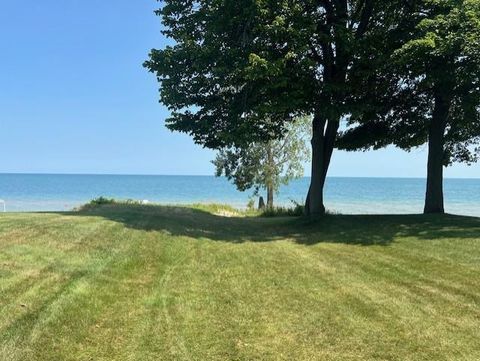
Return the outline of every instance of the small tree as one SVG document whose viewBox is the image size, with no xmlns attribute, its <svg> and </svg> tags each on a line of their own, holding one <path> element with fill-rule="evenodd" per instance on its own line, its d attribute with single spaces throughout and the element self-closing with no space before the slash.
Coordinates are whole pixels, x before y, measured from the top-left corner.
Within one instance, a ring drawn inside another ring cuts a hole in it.
<svg viewBox="0 0 480 361">
<path fill-rule="evenodd" d="M 221 149 L 212 163 L 216 166 L 216 177 L 224 175 L 235 184 L 240 191 L 245 191 L 252 188 L 256 196 L 262 188 L 267 191 L 267 208 L 273 208 L 274 200 L 274 194 L 278 192 L 280 185 L 286 185 L 292 180 L 302 177 L 304 173 L 303 163 L 309 160 L 310 154 L 307 142 L 310 136 L 310 119 L 306 117 L 289 124 L 285 135 L 282 139 L 263 142 L 253 142 L 244 147 L 231 147 Z"/>
</svg>

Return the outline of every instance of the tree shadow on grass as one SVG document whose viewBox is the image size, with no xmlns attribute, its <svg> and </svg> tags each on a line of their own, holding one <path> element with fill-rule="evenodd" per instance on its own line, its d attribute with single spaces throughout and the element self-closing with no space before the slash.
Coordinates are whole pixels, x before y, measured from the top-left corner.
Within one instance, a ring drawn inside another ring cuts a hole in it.
<svg viewBox="0 0 480 361">
<path fill-rule="evenodd" d="M 146 206 L 117 204 L 102 206 L 85 211 L 69 213 L 72 215 L 81 216 L 102 217 L 136 230 L 162 232 L 176 236 L 183 236 L 198 239 L 207 239 L 234 243 L 253 242 L 268 242 L 288 239 L 300 244 L 311 245 L 323 242 L 359 245 L 387 245 L 394 241 L 396 237 L 414 237 L 421 240 L 455 239 L 480 237 L 480 218 L 446 215 L 330 215 L 314 220 L 306 218 L 276 218 L 229 216 L 216 215 L 200 209 L 189 207 L 150 205 Z"/>
</svg>

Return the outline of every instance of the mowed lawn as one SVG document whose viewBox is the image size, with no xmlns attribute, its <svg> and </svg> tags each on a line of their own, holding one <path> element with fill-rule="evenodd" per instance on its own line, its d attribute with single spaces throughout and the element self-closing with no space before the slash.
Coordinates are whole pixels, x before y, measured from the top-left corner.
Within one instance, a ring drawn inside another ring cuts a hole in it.
<svg viewBox="0 0 480 361">
<path fill-rule="evenodd" d="M 480 219 L 451 216 L 330 216 L 315 222 L 294 218 L 266 218 L 233 216 L 214 207 L 117 206 L 105 206 L 85 212 L 58 214 L 0 214 L 0 360 L 339 360 L 480 360 Z"/>
</svg>

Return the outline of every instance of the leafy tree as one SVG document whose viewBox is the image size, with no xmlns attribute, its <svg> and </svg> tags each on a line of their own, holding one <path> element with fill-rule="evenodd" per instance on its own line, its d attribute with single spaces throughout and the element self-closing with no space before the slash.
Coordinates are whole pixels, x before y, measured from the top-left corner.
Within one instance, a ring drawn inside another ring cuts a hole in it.
<svg viewBox="0 0 480 361">
<path fill-rule="evenodd" d="M 410 16 L 410 4 L 402 0 L 287 0 L 283 1 L 263 0 L 219 0 L 209 1 L 165 0 L 164 6 L 156 13 L 162 17 L 165 35 L 175 43 L 160 50 L 153 50 L 145 66 L 156 75 L 161 84 L 160 99 L 173 112 L 166 123 L 170 129 L 189 133 L 197 143 L 212 148 L 243 147 L 251 142 L 279 138 L 287 131 L 288 125 L 296 116 L 312 114 L 312 170 L 306 210 L 310 214 L 324 214 L 323 190 L 341 119 L 351 112 L 349 94 L 358 87 L 358 80 L 351 81 L 362 74 L 353 72 L 357 63 L 367 63 L 375 55 L 378 38 L 393 27 L 399 18 Z"/>
<path fill-rule="evenodd" d="M 443 180 L 443 167 L 456 162 L 473 162 L 477 160 L 480 134 L 480 2 L 476 0 L 426 0 L 419 3 L 416 14 L 418 21 L 402 45 L 391 53 L 390 60 L 378 69 L 375 80 L 369 84 L 373 90 L 368 99 L 361 99 L 361 102 L 374 103 L 370 111 L 354 115 L 350 120 L 351 128 L 341 137 L 340 146 L 345 149 L 379 148 L 392 143 L 404 149 L 408 150 L 428 142 L 427 186 L 424 213 L 444 213 Z"/>
<path fill-rule="evenodd" d="M 280 139 L 267 140 L 266 142 L 253 142 L 244 147 L 230 147 L 221 149 L 213 163 L 216 168 L 216 176 L 224 175 L 235 184 L 240 191 L 245 191 L 253 188 L 256 196 L 262 188 L 267 191 L 267 207 L 273 209 L 274 195 L 279 189 L 280 185 L 286 185 L 292 180 L 302 177 L 304 173 L 303 163 L 311 158 L 306 142 L 310 135 L 310 125 L 311 121 L 309 117 L 303 117 L 289 124 L 284 137 Z"/>
</svg>

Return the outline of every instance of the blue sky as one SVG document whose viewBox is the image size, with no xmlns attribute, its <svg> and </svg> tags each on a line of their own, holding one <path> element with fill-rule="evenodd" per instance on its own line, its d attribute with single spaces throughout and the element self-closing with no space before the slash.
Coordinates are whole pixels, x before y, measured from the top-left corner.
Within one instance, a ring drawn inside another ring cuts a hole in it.
<svg viewBox="0 0 480 361">
<path fill-rule="evenodd" d="M 156 80 L 141 65 L 152 47 L 162 47 L 165 41 L 160 33 L 160 21 L 152 13 L 159 5 L 155 0 L 66 0 L 2 0 L 0 5 L 0 172 L 39 173 L 173 174 L 213 174 L 211 160 L 215 153 L 195 145 L 188 136 L 169 132 L 163 125 L 168 112 L 158 101 Z M 426 152 L 424 148 L 408 153 L 393 149 L 364 153 L 348 153 L 338 152 L 334 155 L 330 175 L 335 176 L 390 176 L 421 177 L 425 175 Z M 458 165 L 446 170 L 448 177 L 480 177 L 480 165 L 469 167 Z"/>
</svg>

